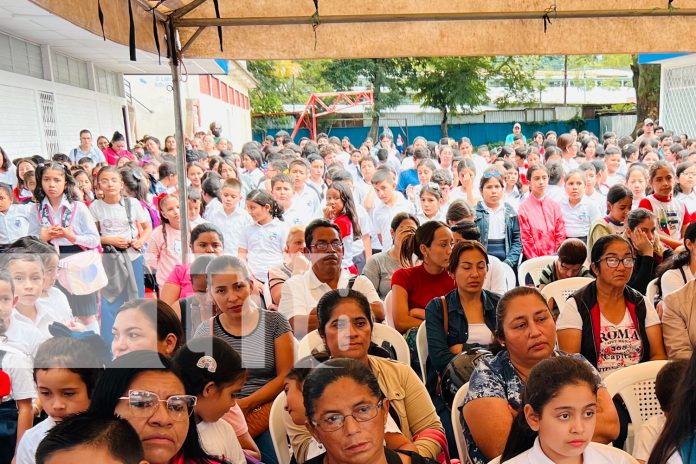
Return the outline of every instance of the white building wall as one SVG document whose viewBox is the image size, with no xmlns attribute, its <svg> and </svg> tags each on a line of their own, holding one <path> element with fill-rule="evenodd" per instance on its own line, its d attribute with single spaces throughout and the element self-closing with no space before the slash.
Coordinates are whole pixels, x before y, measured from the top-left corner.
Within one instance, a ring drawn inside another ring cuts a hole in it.
<svg viewBox="0 0 696 464">
<path fill-rule="evenodd" d="M 222 126 L 222 136 L 229 139 L 233 144 L 235 150 L 240 149 L 242 145 L 252 139 L 250 110 L 239 107 L 215 97 L 201 92 L 201 79 L 207 76 L 189 75 L 186 82 L 182 82 L 181 87 L 185 132 L 187 137 L 198 130 L 208 131 L 211 121 L 218 121 Z M 156 136 L 163 142 L 165 136 L 174 134 L 174 119 L 173 98 L 170 76 L 125 76 L 131 86 L 132 106 L 135 112 L 134 130 L 138 140 L 147 134 Z M 215 76 L 215 78 L 248 96 L 247 89 L 243 84 L 228 76 Z"/>
<path fill-rule="evenodd" d="M 125 127 L 122 115 L 122 106 L 126 104 L 123 98 L 23 75 L 0 71 L 0 100 L 4 109 L 4 115 L 0 124 L 0 146 L 13 158 L 38 154 L 47 158 L 54 155 L 47 150 L 43 123 L 39 101 L 39 92 L 48 92 L 54 95 L 54 108 L 58 131 L 58 146 L 60 152 L 66 153 L 79 144 L 79 130 L 90 129 L 95 139 L 99 135 L 106 135 L 109 139 L 116 129 L 124 133 Z"/>
<path fill-rule="evenodd" d="M 661 71 L 660 105 L 659 124 L 669 130 L 673 131 L 677 134 L 685 133 L 692 137 L 696 134 L 696 56 L 692 54 L 686 56 L 667 60 L 662 62 Z"/>
</svg>

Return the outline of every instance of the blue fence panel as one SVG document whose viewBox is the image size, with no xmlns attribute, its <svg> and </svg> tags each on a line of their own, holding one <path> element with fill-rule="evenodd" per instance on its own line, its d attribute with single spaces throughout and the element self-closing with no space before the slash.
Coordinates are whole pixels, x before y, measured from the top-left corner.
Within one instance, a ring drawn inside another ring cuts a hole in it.
<svg viewBox="0 0 696 464">
<path fill-rule="evenodd" d="M 474 146 L 503 142 L 508 134 L 512 133 L 512 125 L 508 123 L 473 123 L 471 124 L 452 124 L 448 126 L 448 135 L 455 140 L 464 137 L 468 137 Z M 431 141 L 439 141 L 442 136 L 440 125 L 425 125 L 423 126 L 411 126 L 407 128 L 390 127 L 396 139 L 400 133 L 405 141 L 412 142 L 415 137 L 422 136 Z M 574 128 L 581 129 L 569 121 L 555 121 L 542 124 L 529 124 L 522 123 L 522 133 L 529 139 L 535 131 L 540 131 L 544 133 L 550 130 L 556 131 L 558 135 L 565 133 Z M 341 138 L 345 136 L 349 137 L 353 144 L 357 146 L 366 138 L 369 132 L 370 127 L 356 127 L 352 128 L 332 128 L 327 135 Z M 583 129 L 599 135 L 600 126 L 598 119 L 586 119 Z M 302 137 L 309 137 L 307 129 L 301 129 L 295 138 L 297 142 Z M 253 138 L 261 143 L 263 139 L 263 134 L 254 131 Z M 274 135 L 279 129 L 267 130 L 268 135 Z M 288 132 L 292 133 L 292 128 L 288 128 Z"/>
</svg>

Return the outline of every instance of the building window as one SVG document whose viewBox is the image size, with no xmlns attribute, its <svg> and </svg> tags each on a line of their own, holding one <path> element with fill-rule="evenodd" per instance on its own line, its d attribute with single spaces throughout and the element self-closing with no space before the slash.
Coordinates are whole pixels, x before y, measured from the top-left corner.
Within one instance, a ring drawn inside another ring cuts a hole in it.
<svg viewBox="0 0 696 464">
<path fill-rule="evenodd" d="M 122 90 L 123 86 L 121 76 L 115 72 L 105 70 L 96 66 L 94 67 L 96 87 L 96 91 L 110 95 L 117 96 L 123 96 Z"/>
<path fill-rule="evenodd" d="M 86 62 L 72 58 L 62 54 L 54 52 L 53 55 L 53 62 L 54 80 L 61 83 L 86 89 L 90 89 L 87 69 L 88 65 Z"/>
<path fill-rule="evenodd" d="M 41 50 L 39 46 L 23 40 L 0 33 L 0 69 L 7 71 L 26 75 L 43 79 L 44 77 Z"/>
</svg>

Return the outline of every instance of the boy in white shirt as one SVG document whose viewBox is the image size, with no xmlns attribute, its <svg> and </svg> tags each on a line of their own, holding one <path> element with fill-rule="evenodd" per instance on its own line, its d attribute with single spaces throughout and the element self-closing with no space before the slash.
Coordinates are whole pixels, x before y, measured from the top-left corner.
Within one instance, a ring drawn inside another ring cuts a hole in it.
<svg viewBox="0 0 696 464">
<path fill-rule="evenodd" d="M 242 186 L 240 180 L 233 178 L 228 178 L 221 187 L 219 195 L 222 208 L 215 208 L 211 211 L 206 210 L 205 219 L 216 226 L 222 231 L 224 240 L 224 253 L 233 256 L 237 256 L 241 238 L 243 232 L 253 221 L 247 212 L 240 206 Z"/>
<path fill-rule="evenodd" d="M 381 168 L 376 171 L 372 178 L 372 184 L 380 203 L 374 209 L 372 214 L 373 226 L 378 235 L 381 242 L 381 250 L 387 250 L 391 249 L 393 242 L 390 232 L 391 220 L 397 213 L 404 212 L 414 214 L 414 205 L 401 195 L 396 189 L 397 185 L 393 173 L 390 169 Z"/>
<path fill-rule="evenodd" d="M 306 185 L 309 174 L 310 166 L 306 159 L 295 159 L 290 164 L 290 177 L 293 182 L 293 188 L 295 195 L 293 203 L 297 202 L 299 207 L 307 211 L 312 219 L 322 217 L 322 213 L 320 205 L 320 195 L 314 190 Z"/>
<path fill-rule="evenodd" d="M 303 208 L 299 201 L 295 201 L 297 197 L 294 194 L 292 187 L 293 183 L 290 177 L 285 174 L 277 174 L 271 181 L 271 194 L 274 200 L 279 203 L 283 210 L 283 220 L 289 227 L 296 226 L 304 226 L 315 218 L 310 215 L 313 213 L 306 208 Z"/>
<path fill-rule="evenodd" d="M 622 157 L 620 149 L 614 146 L 610 146 L 605 151 L 604 161 L 607 171 L 607 178 L 605 183 L 609 188 L 616 184 L 625 184 L 626 180 L 624 176 L 619 173 Z"/>
</svg>

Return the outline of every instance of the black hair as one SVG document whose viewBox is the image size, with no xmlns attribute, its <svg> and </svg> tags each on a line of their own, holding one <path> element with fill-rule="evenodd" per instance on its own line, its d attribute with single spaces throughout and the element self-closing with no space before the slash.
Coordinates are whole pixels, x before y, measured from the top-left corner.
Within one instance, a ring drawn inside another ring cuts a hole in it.
<svg viewBox="0 0 696 464">
<path fill-rule="evenodd" d="M 663 412 L 668 414 L 672 409 L 675 387 L 679 384 L 688 365 L 688 361 L 684 359 L 679 359 L 666 363 L 659 371 L 655 380 L 655 394 Z"/>
<path fill-rule="evenodd" d="M 126 193 L 130 196 L 142 202 L 147 200 L 147 196 L 149 192 L 149 178 L 147 173 L 140 167 L 132 167 L 121 167 L 118 171 L 120 174 Z"/>
<path fill-rule="evenodd" d="M 392 219 L 390 225 L 390 231 L 396 231 L 403 221 L 409 220 L 413 221 L 418 228 L 419 222 L 416 216 L 412 214 L 404 212 L 395 214 Z"/>
<path fill-rule="evenodd" d="M 369 322 L 371 329 L 374 325 L 372 318 L 370 304 L 366 297 L 360 292 L 350 289 L 334 289 L 323 295 L 317 303 L 317 313 L 318 325 L 317 329 L 319 334 L 324 337 L 326 333 L 326 325 L 330 320 L 334 310 L 338 304 L 351 300 L 355 302 L 360 308 Z"/>
<path fill-rule="evenodd" d="M 205 223 L 200 224 L 192 229 L 190 236 L 191 248 L 193 245 L 202 234 L 211 232 L 216 234 L 223 245 L 224 245 L 224 236 L 220 230 L 217 226 L 211 223 Z"/>
<path fill-rule="evenodd" d="M 227 270 L 231 269 L 241 274 L 243 280 L 248 281 L 249 279 L 249 273 L 247 267 L 239 258 L 227 255 L 220 255 L 222 256 L 217 256 L 210 262 L 206 268 L 206 273 L 208 286 L 209 290 L 212 286 L 212 279 L 213 275 L 223 274 Z"/>
<path fill-rule="evenodd" d="M 656 217 L 654 213 L 644 208 L 638 208 L 633 210 L 628 214 L 626 222 L 626 226 L 629 230 L 633 231 L 637 227 L 646 220 L 651 219 L 655 219 Z"/>
<path fill-rule="evenodd" d="M 626 186 L 622 184 L 616 184 L 611 187 L 607 193 L 607 203 L 612 205 L 623 200 L 627 198 L 633 199 L 633 194 L 631 190 Z"/>
<path fill-rule="evenodd" d="M 501 462 L 507 461 L 531 448 L 538 434 L 530 429 L 524 410 L 525 405 L 530 405 L 535 413 L 540 416 L 545 406 L 566 386 L 584 384 L 589 387 L 595 398 L 601 381 L 586 362 L 567 356 L 557 356 L 543 360 L 531 369 L 526 383 L 523 400 L 517 415 L 512 425 L 505 448 L 501 458 Z"/>
<path fill-rule="evenodd" d="M 569 265 L 582 265 L 585 261 L 587 257 L 587 248 L 585 244 L 582 240 L 575 238 L 569 238 L 562 242 L 557 251 L 558 258 L 561 263 Z"/>
<path fill-rule="evenodd" d="M 83 446 L 94 448 L 107 448 L 109 453 L 115 460 L 124 464 L 138 464 L 144 460 L 144 451 L 139 436 L 127 420 L 112 415 L 100 417 L 84 413 L 68 416 L 62 421 L 55 424 L 38 445 L 35 456 L 36 464 L 45 464 L 54 454 Z"/>
<path fill-rule="evenodd" d="M 246 201 L 251 201 L 261 206 L 270 206 L 269 214 L 270 214 L 272 218 L 277 218 L 283 221 L 283 208 L 278 203 L 269 193 L 263 190 L 256 189 L 251 191 L 246 197 Z"/>
<path fill-rule="evenodd" d="M 143 373 L 149 372 L 172 373 L 184 386 L 184 380 L 178 366 L 168 357 L 154 351 L 141 350 L 131 352 L 115 359 L 99 380 L 93 394 L 88 412 L 102 418 L 112 418 L 121 397 L 126 393 L 129 387 L 136 378 Z M 208 455 L 201 447 L 195 419 L 189 419 L 189 425 L 188 432 L 181 449 L 185 461 L 189 460 L 197 464 L 225 463 L 219 459 Z"/>
<path fill-rule="evenodd" d="M 357 211 L 351 190 L 345 183 L 334 181 L 327 190 L 327 196 L 328 194 L 328 190 L 336 190 L 339 194 L 340 199 L 344 205 L 344 210 L 341 212 L 337 212 L 337 214 L 345 214 L 349 219 L 351 223 L 353 231 L 353 238 L 356 240 L 361 239 L 362 235 Z"/>
<path fill-rule="evenodd" d="M 158 341 L 164 341 L 168 335 L 173 334 L 176 338 L 175 350 L 179 348 L 184 342 L 184 337 L 183 328 L 180 319 L 171 307 L 164 300 L 158 299 L 134 299 L 124 303 L 119 310 L 117 314 L 130 309 L 136 309 L 142 313 L 152 324 L 156 328 Z"/>
<path fill-rule="evenodd" d="M 214 198 L 218 198 L 221 187 L 221 178 L 218 173 L 213 172 L 209 172 L 205 179 L 202 181 L 201 188 L 202 191 L 209 196 Z"/>
<path fill-rule="evenodd" d="M 102 359 L 96 354 L 106 352 L 105 345 L 96 350 L 90 343 L 69 337 L 52 337 L 43 342 L 38 348 L 34 360 L 33 378 L 36 383 L 38 371 L 61 368 L 66 369 L 78 375 L 86 387 L 88 397 L 90 397 L 99 378 L 103 372 L 107 359 Z"/>
<path fill-rule="evenodd" d="M 461 221 L 457 223 L 451 227 L 453 234 L 458 234 L 465 240 L 472 240 L 479 241 L 481 236 L 480 230 L 475 222 L 466 220 L 467 221 Z"/>
<path fill-rule="evenodd" d="M 305 380 L 303 387 L 303 398 L 306 415 L 311 422 L 314 414 L 316 403 L 328 386 L 342 378 L 348 378 L 353 380 L 359 385 L 366 386 L 377 400 L 381 400 L 383 396 L 376 378 L 368 366 L 356 360 L 344 358 L 338 358 L 329 360 L 312 370 Z"/>
<path fill-rule="evenodd" d="M 432 245 L 436 232 L 442 228 L 450 229 L 447 225 L 440 221 L 428 221 L 418 227 L 415 231 L 404 237 L 399 254 L 402 266 L 407 267 L 412 266 L 412 256 L 415 255 L 418 259 L 423 260 L 424 256 L 420 248 L 421 244 L 428 248 Z"/>
<path fill-rule="evenodd" d="M 623 237 L 619 235 L 614 234 L 610 234 L 601 237 L 595 241 L 591 250 L 590 263 L 595 265 L 599 268 L 600 260 L 606 251 L 606 250 L 610 244 L 616 242 L 620 242 L 625 243 L 632 252 L 632 247 L 630 243 Z"/>
<path fill-rule="evenodd" d="M 504 328 L 504 320 L 508 309 L 515 299 L 531 295 L 537 297 L 548 310 L 548 303 L 542 294 L 536 288 L 532 287 L 520 286 L 522 287 L 516 287 L 506 292 L 499 300 L 496 309 L 496 314 L 495 335 L 498 341 L 505 341 Z"/>
<path fill-rule="evenodd" d="M 54 170 L 62 173 L 65 180 L 65 186 L 63 194 L 70 203 L 79 200 L 75 191 L 76 182 L 69 169 L 66 165 L 56 162 L 47 162 L 39 166 L 35 169 L 36 181 L 36 187 L 34 193 L 37 202 L 39 206 L 46 197 L 46 194 L 43 189 L 42 182 L 43 175 L 46 170 Z"/>
<path fill-rule="evenodd" d="M 172 194 L 166 194 L 161 197 L 157 203 L 157 207 L 160 220 L 161 229 L 162 229 L 163 238 L 166 248 L 167 244 L 167 240 L 166 225 L 171 225 L 169 220 L 164 215 L 162 211 L 162 206 L 167 200 L 174 199 L 179 201 L 178 195 Z"/>
<path fill-rule="evenodd" d="M 8 195 L 12 202 L 12 203 L 16 202 L 13 194 L 12 187 L 10 184 L 2 183 L 0 183 L 0 191 L 2 191 L 6 193 L 6 195 Z"/>
<path fill-rule="evenodd" d="M 245 156 L 249 157 L 256 165 L 256 168 L 260 168 L 263 163 L 263 156 L 261 152 L 257 149 L 256 148 L 245 151 L 243 149 L 242 157 Z"/>
<path fill-rule="evenodd" d="M 456 271 L 459 265 L 459 261 L 461 254 L 467 251 L 478 251 L 484 258 L 486 264 L 486 268 L 488 268 L 489 260 L 486 250 L 479 241 L 465 239 L 455 244 L 449 259 L 448 270 L 450 274 L 455 274 Z"/>
<path fill-rule="evenodd" d="M 671 455 L 679 450 L 682 444 L 691 439 L 696 428 L 696 417 L 693 406 L 696 402 L 696 350 L 692 350 L 692 354 L 681 380 L 676 386 L 672 399 L 672 404 L 681 406 L 674 409 L 669 413 L 664 427 L 646 464 L 666 464 Z M 681 457 L 683 462 L 693 462 L 695 455 Z"/>
<path fill-rule="evenodd" d="M 1 146 L 0 147 L 0 155 L 2 158 L 2 164 L 0 164 L 0 171 L 5 172 L 9 169 L 12 163 L 11 161 L 4 150 L 3 150 Z"/>
<path fill-rule="evenodd" d="M 196 395 L 201 395 L 207 384 L 212 382 L 219 388 L 224 388 L 245 377 L 247 371 L 242 365 L 241 356 L 225 341 L 217 337 L 205 336 L 207 337 L 196 337 L 180 348 L 173 356 L 173 360 L 181 370 L 187 394 Z"/>
<path fill-rule="evenodd" d="M 177 168 L 175 163 L 166 161 L 161 163 L 158 169 L 159 177 L 160 180 L 164 179 L 171 176 L 177 175 Z"/>
<path fill-rule="evenodd" d="M 328 220 L 324 219 L 314 219 L 306 226 L 304 231 L 305 245 L 308 249 L 312 243 L 313 235 L 316 229 L 323 228 L 331 228 L 335 230 L 340 238 L 340 228 L 335 224 Z"/>
<path fill-rule="evenodd" d="M 677 179 L 675 183 L 674 189 L 674 193 L 681 193 L 682 191 L 681 187 L 678 181 L 679 177 L 683 173 L 688 169 L 696 165 L 690 161 L 684 161 L 677 166 L 675 175 Z"/>
<path fill-rule="evenodd" d="M 476 216 L 473 210 L 464 199 L 460 199 L 452 202 L 449 206 L 446 215 L 446 219 L 448 223 L 457 223 L 467 218 Z"/>
</svg>

